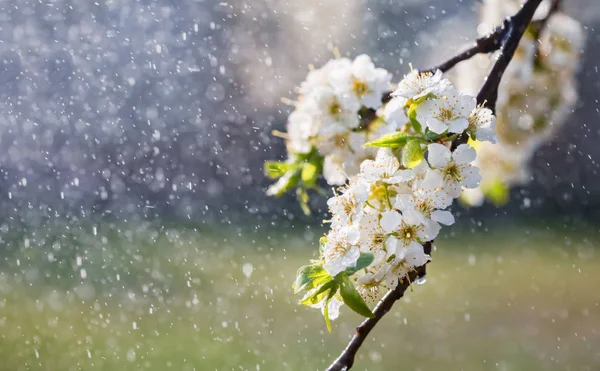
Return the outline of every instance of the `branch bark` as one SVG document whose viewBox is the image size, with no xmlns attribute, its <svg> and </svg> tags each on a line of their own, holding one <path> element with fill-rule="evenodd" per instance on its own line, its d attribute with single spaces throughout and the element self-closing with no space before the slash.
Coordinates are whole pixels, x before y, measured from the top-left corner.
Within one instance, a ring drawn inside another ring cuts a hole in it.
<svg viewBox="0 0 600 371">
<path fill-rule="evenodd" d="M 518 12 L 504 21 L 502 26 L 486 37 L 477 40 L 473 47 L 461 53 L 438 66 L 422 71 L 426 72 L 432 72 L 439 69 L 445 72 L 460 62 L 480 53 L 489 53 L 499 49 L 500 53 L 490 73 L 486 79 L 477 96 L 477 103 L 491 109 L 495 114 L 495 108 L 498 95 L 498 88 L 505 70 L 512 59 L 524 32 L 532 21 L 535 11 L 543 0 L 527 0 Z M 425 276 L 427 266 L 422 266 L 409 274 L 407 279 L 402 280 L 397 286 L 383 297 L 376 306 L 373 312 L 375 316 L 364 320 L 357 328 L 356 332 L 338 358 L 328 367 L 325 371 L 342 371 L 349 370 L 354 363 L 356 354 L 368 335 L 385 314 L 389 312 L 395 302 L 402 298 L 405 292 L 416 279 Z M 469 139 L 464 135 L 460 135 L 452 144 L 453 149 Z M 423 245 L 426 253 L 431 253 L 431 241 Z M 561 0 L 555 0 L 552 9 L 557 9 Z M 383 100 L 389 99 L 389 95 L 384 95 Z"/>
</svg>

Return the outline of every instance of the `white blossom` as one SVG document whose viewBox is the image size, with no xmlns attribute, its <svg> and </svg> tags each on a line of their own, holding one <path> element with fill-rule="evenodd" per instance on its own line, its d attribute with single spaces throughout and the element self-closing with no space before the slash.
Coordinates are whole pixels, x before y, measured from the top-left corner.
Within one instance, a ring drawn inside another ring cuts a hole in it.
<svg viewBox="0 0 600 371">
<path fill-rule="evenodd" d="M 397 184 L 402 182 L 406 182 L 414 178 L 414 171 L 407 169 L 401 170 L 399 160 L 386 149 L 380 149 L 375 160 L 365 160 L 361 165 L 361 173 L 364 178 L 369 181 L 377 181 L 389 184 Z"/>
<path fill-rule="evenodd" d="M 451 133 L 461 133 L 469 126 L 468 117 L 471 112 L 476 106 L 475 98 L 467 95 L 462 95 L 452 88 L 445 91 L 445 95 L 435 99 L 429 99 L 419 104 L 416 110 L 417 118 L 419 122 L 423 123 L 433 132 L 437 134 L 441 134 L 447 131 Z"/>
<path fill-rule="evenodd" d="M 331 230 L 327 236 L 327 241 L 323 249 L 323 253 L 325 260 L 323 267 L 331 276 L 335 276 L 346 269 L 355 266 L 357 260 L 360 255 L 358 244 L 360 237 L 360 232 L 356 226 L 347 226 L 340 228 Z"/>
<path fill-rule="evenodd" d="M 357 56 L 350 66 L 345 68 L 339 68 L 331 72 L 330 77 L 331 85 L 339 94 L 352 97 L 359 100 L 362 105 L 372 108 L 377 108 L 381 106 L 381 100 L 383 93 L 389 89 L 389 83 L 391 80 L 391 74 L 383 68 L 376 68 L 368 55 L 363 55 Z"/>
<path fill-rule="evenodd" d="M 477 187 L 481 179 L 478 168 L 471 165 L 476 156 L 476 150 L 466 144 L 462 144 L 453 152 L 441 144 L 433 143 L 428 146 L 428 161 L 432 169 L 432 177 L 425 179 L 431 179 L 427 187 L 432 188 L 440 187 L 453 197 L 458 197 L 462 191 L 462 187 L 469 188 L 473 188 Z"/>
<path fill-rule="evenodd" d="M 404 109 L 407 101 L 407 99 L 402 97 L 393 97 L 385 106 L 383 110 L 383 117 L 386 122 L 396 129 L 402 128 L 407 124 L 409 120 L 406 114 Z"/>
<path fill-rule="evenodd" d="M 402 97 L 406 99 L 417 99 L 431 94 L 437 96 L 443 93 L 450 85 L 450 81 L 442 77 L 442 73 L 439 69 L 435 73 L 427 72 L 420 72 L 416 70 L 412 70 L 409 74 L 405 75 L 402 81 L 398 84 L 398 88 L 391 94 L 395 97 Z"/>
<path fill-rule="evenodd" d="M 477 140 L 482 141 L 487 141 L 493 143 L 497 143 L 497 135 L 495 131 L 496 119 L 491 110 L 487 108 L 483 107 L 476 107 L 470 114 L 468 117 L 469 130 L 474 131 L 476 135 Z"/>
<path fill-rule="evenodd" d="M 341 194 L 331 198 L 326 202 L 333 216 L 333 221 L 334 225 L 346 225 L 358 222 L 364 214 L 365 202 L 367 201 L 369 194 L 369 184 L 360 180 L 351 183 L 345 191 Z"/>
</svg>

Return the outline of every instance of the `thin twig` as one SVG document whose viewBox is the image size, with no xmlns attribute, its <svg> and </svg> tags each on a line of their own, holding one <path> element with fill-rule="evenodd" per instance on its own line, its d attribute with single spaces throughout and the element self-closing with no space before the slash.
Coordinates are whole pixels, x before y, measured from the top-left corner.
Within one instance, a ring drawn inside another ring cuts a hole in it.
<svg viewBox="0 0 600 371">
<path fill-rule="evenodd" d="M 478 50 L 487 50 L 494 51 L 500 49 L 500 54 L 490 73 L 477 96 L 477 103 L 489 108 L 495 112 L 499 84 L 506 69 L 513 56 L 518 45 L 526 29 L 531 22 L 535 11 L 543 0 L 528 0 L 517 13 L 504 21 L 502 28 L 498 29 L 487 37 L 477 41 L 476 46 L 464 52 L 435 68 L 446 71 L 461 61 L 469 58 L 478 53 Z M 408 279 L 399 282 L 395 289 L 387 293 L 379 302 L 373 312 L 375 316 L 364 320 L 357 328 L 349 343 L 338 358 L 325 371 L 341 371 L 348 370 L 352 367 L 357 352 L 370 332 L 384 315 L 390 310 L 395 302 L 401 298 L 414 280 L 425 275 L 425 265 L 408 274 Z M 468 139 L 465 135 L 460 135 L 452 144 L 453 149 Z M 423 245 L 426 253 L 431 253 L 431 241 Z M 499 39 L 500 45 L 496 44 Z"/>
<path fill-rule="evenodd" d="M 506 25 L 507 19 L 503 25 L 497 28 L 491 33 L 483 37 L 477 39 L 472 47 L 464 51 L 444 62 L 436 66 L 425 69 L 420 72 L 429 72 L 433 73 L 438 70 L 446 72 L 462 61 L 467 60 L 478 54 L 484 54 L 491 53 L 500 49 L 504 38 L 509 29 Z"/>
</svg>

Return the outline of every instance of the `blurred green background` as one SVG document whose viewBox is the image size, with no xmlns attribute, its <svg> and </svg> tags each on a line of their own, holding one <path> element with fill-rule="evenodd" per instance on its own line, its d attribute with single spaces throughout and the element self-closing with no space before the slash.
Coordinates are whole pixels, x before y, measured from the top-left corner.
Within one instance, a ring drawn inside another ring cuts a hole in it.
<svg viewBox="0 0 600 371">
<path fill-rule="evenodd" d="M 299 306 L 290 286 L 297 268 L 315 255 L 322 230 L 311 226 L 238 228 L 231 226 L 166 226 L 122 223 L 49 225 L 29 233 L 4 231 L 5 253 L 0 272 L 0 371 L 32 370 L 322 370 L 340 352 L 361 318 L 345 308 L 329 334 L 318 310 Z M 493 226 L 481 226 L 444 235 L 437 239 L 426 285 L 415 287 L 383 320 L 360 350 L 355 370 L 596 370 L 600 362 L 600 257 L 597 250 L 598 231 L 591 227 L 574 228 L 558 223 L 547 225 L 500 221 Z"/>
</svg>

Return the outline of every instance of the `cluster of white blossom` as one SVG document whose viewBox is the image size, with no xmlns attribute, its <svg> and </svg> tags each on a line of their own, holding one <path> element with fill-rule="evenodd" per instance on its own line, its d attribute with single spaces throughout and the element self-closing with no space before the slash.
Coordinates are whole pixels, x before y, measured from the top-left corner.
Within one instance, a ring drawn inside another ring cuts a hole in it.
<svg viewBox="0 0 600 371">
<path fill-rule="evenodd" d="M 365 149 L 362 145 L 380 133 L 381 126 L 364 125 L 359 114 L 362 108 L 376 110 L 381 107 L 383 94 L 390 89 L 391 74 L 383 68 L 376 68 L 368 55 L 360 55 L 353 60 L 342 58 L 330 60 L 321 68 L 310 71 L 307 77 L 298 90 L 300 95 L 294 110 L 289 117 L 287 126 L 288 134 L 287 148 L 290 154 L 308 153 L 315 148 L 324 159 L 323 174 L 329 185 L 340 185 L 345 183 L 348 174 L 357 174 L 360 163 L 367 158 L 375 156 L 372 150 Z"/>
<path fill-rule="evenodd" d="M 484 193 L 494 199 L 493 193 L 505 193 L 510 185 L 526 183 L 530 178 L 527 169 L 530 158 L 540 145 L 554 136 L 572 110 L 577 98 L 575 76 L 585 41 L 583 28 L 577 21 L 560 12 L 552 13 L 545 23 L 533 23 L 525 33 L 499 87 L 498 101 L 496 105 L 498 144 L 476 146 L 481 160 L 490 159 L 485 163 L 478 163 L 482 170 L 483 182 L 478 190 L 466 192 L 463 198 L 468 204 L 477 205 L 483 203 Z M 496 55 L 479 55 L 470 60 L 458 65 L 452 79 L 460 89 L 472 93 L 476 92 L 495 60 Z M 478 29 L 482 34 L 489 32 L 507 16 L 515 13 L 525 1 L 519 0 L 484 0 L 481 9 L 481 23 Z M 546 0 L 538 10 L 535 19 L 540 20 L 548 15 L 550 1 Z"/>
<path fill-rule="evenodd" d="M 414 269 L 425 264 L 431 258 L 425 253 L 423 245 L 437 237 L 442 225 L 452 225 L 455 219 L 448 208 L 464 189 L 475 189 L 480 181 L 479 169 L 473 165 L 477 152 L 469 144 L 461 144 L 451 151 L 451 143 L 459 135 L 468 135 L 483 140 L 495 141 L 495 118 L 490 110 L 477 105 L 474 97 L 459 93 L 440 71 L 434 73 L 411 71 L 399 84 L 391 99 L 380 112 L 382 121 L 395 127 L 394 131 L 368 144 L 388 148 L 379 148 L 375 159 L 363 161 L 357 174 L 327 202 L 332 215 L 330 230 L 322 241 L 320 265 L 332 280 L 344 274 L 365 303 L 377 300 L 383 292 L 392 289 Z M 335 318 L 342 303 L 348 301 L 331 287 L 324 288 L 328 281 L 323 279 L 321 286 L 311 285 L 302 303 L 323 309 L 326 318 Z M 365 255 L 372 257 L 372 261 L 364 267 L 357 262 Z M 305 284 L 301 279 L 297 285 Z"/>
</svg>

